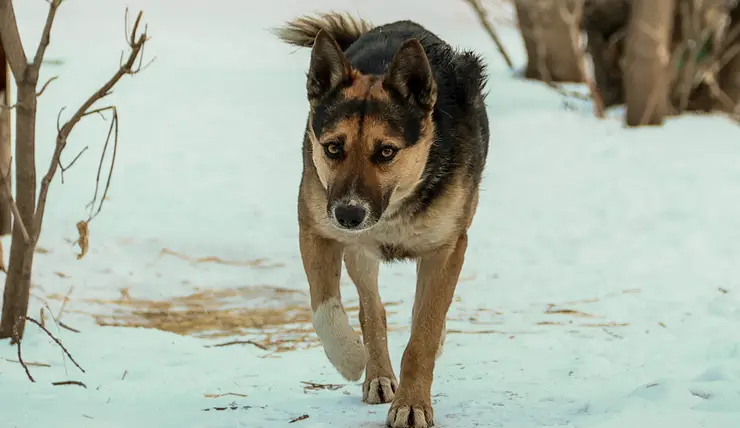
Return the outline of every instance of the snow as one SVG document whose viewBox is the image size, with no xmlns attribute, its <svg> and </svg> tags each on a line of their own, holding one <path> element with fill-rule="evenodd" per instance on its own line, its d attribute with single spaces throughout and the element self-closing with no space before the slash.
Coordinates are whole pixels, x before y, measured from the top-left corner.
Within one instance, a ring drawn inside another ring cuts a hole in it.
<svg viewBox="0 0 740 428">
<path fill-rule="evenodd" d="M 0 346 L 0 409 L 3 427 L 335 427 L 383 427 L 388 406 L 362 404 L 360 383 L 346 383 L 330 365 L 309 327 L 307 287 L 298 251 L 295 203 L 301 165 L 300 146 L 306 111 L 304 81 L 309 52 L 282 45 L 265 29 L 311 11 L 346 10 L 378 22 L 409 18 L 421 22 L 453 44 L 482 51 L 490 65 L 491 150 L 465 264 L 448 323 L 449 333 L 433 387 L 436 422 L 439 427 L 713 427 L 740 427 L 740 244 L 740 128 L 721 116 L 689 116 L 669 120 L 664 128 L 624 130 L 617 110 L 601 121 L 592 117 L 590 103 L 564 98 L 545 86 L 513 78 L 467 5 L 460 0 L 420 1 L 319 0 L 308 6 L 297 0 L 273 0 L 264 9 L 229 0 L 208 2 L 78 0 L 65 3 L 59 12 L 47 58 L 63 62 L 44 66 L 43 76 L 61 75 L 42 96 L 38 130 L 38 166 L 45 169 L 51 156 L 57 111 L 65 105 L 72 109 L 108 78 L 118 63 L 123 41 L 123 9 L 144 9 L 152 39 L 146 53 L 157 60 L 140 75 L 123 80 L 109 101 L 118 105 L 121 119 L 121 142 L 109 200 L 91 226 L 90 252 L 79 262 L 75 257 L 76 222 L 85 218 L 107 123 L 92 118 L 75 130 L 65 159 L 90 146 L 74 168 L 53 183 L 40 247 L 47 251 L 36 255 L 30 315 L 36 317 L 47 304 L 46 323 L 85 370 L 82 374 L 40 330 L 29 324 L 22 348 L 24 361 L 49 364 L 29 368 L 37 383 L 31 383 L 17 361 L 17 347 Z M 100 326 L 94 321 L 119 320 L 137 302 L 139 310 L 157 310 L 145 301 L 181 298 L 197 291 L 207 292 L 200 305 L 212 316 L 289 305 L 295 323 L 262 331 L 246 328 L 214 338 L 181 335 L 155 329 Z M 389 306 L 389 345 L 396 373 L 408 334 L 415 271 L 411 263 L 381 269 L 381 294 Z M 45 1 L 15 1 L 20 28 L 29 55 L 33 53 L 45 16 Z M 297 349 L 277 352 L 248 344 L 206 348 L 232 340 L 266 341 L 302 340 Z M 512 29 L 498 28 L 515 63 L 525 63 L 521 39 Z M 356 293 L 345 274 L 343 287 L 346 306 L 357 305 Z M 62 321 L 81 333 L 58 327 L 52 319 L 69 293 Z M 50 384 L 68 380 L 83 381 L 88 388 Z M 219 258 L 190 263 L 177 256 Z M 300 382 L 338 385 L 315 390 Z"/>
</svg>

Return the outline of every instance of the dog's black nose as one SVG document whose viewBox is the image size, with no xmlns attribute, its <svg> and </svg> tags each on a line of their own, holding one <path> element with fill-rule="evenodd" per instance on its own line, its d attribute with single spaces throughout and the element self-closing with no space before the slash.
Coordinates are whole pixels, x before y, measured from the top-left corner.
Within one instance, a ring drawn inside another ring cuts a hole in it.
<svg viewBox="0 0 740 428">
<path fill-rule="evenodd" d="M 334 214 L 339 224 L 343 227 L 349 229 L 357 228 L 364 220 L 366 215 L 366 211 L 362 206 L 354 205 L 340 204 L 334 209 Z"/>
</svg>

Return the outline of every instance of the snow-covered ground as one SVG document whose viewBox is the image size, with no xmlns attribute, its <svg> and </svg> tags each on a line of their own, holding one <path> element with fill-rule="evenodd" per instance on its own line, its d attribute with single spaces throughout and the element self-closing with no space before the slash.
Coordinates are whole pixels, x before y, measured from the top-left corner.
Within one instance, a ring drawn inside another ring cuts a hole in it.
<svg viewBox="0 0 740 428">
<path fill-rule="evenodd" d="M 82 374 L 40 330 L 29 324 L 22 348 L 25 361 L 37 382 L 32 384 L 17 361 L 16 347 L 0 346 L 0 427 L 66 427 L 382 427 L 388 406 L 362 404 L 360 384 L 348 384 L 331 367 L 310 328 L 307 287 L 298 251 L 295 202 L 301 165 L 300 146 L 306 111 L 304 81 L 309 52 L 280 44 L 265 29 L 300 14 L 331 9 L 348 10 L 378 23 L 411 17 L 456 45 L 475 48 L 486 55 L 491 73 L 488 103 L 492 132 L 490 156 L 463 274 L 450 315 L 445 352 L 438 362 L 433 390 L 437 425 L 450 428 L 487 427 L 738 427 L 740 418 L 740 128 L 721 117 L 687 117 L 669 121 L 663 129 L 623 130 L 618 111 L 602 122 L 592 117 L 589 103 L 564 98 L 546 87 L 514 79 L 464 1 L 275 0 L 258 6 L 231 0 L 203 2 L 125 0 L 78 0 L 65 2 L 58 16 L 43 76 L 61 75 L 42 96 L 38 132 L 38 165 L 45 168 L 51 156 L 57 110 L 78 105 L 114 71 L 124 44 L 123 10 L 144 8 L 152 39 L 146 54 L 158 58 L 143 74 L 123 80 L 110 100 L 118 105 L 121 121 L 121 144 L 109 199 L 91 228 L 90 254 L 77 261 L 75 222 L 85 218 L 107 124 L 93 117 L 75 130 L 66 157 L 90 145 L 78 164 L 53 185 L 40 251 L 36 257 L 30 314 L 36 318 L 45 305 L 47 324 L 86 371 Z M 391 355 L 397 370 L 407 337 L 414 285 L 414 265 L 401 263 L 381 270 L 381 294 L 388 303 Z M 14 1 L 27 51 L 35 51 L 47 5 L 40 0 Z M 517 65 L 524 61 L 521 39 L 513 30 L 499 30 Z M 346 277 L 343 290 L 348 306 L 356 306 L 356 293 Z M 54 325 L 66 294 L 62 322 L 80 333 Z M 70 380 L 83 382 L 87 388 L 50 384 Z M 125 323 L 167 329 L 104 326 Z M 216 347 L 210 345 L 249 340 L 255 342 Z"/>
</svg>

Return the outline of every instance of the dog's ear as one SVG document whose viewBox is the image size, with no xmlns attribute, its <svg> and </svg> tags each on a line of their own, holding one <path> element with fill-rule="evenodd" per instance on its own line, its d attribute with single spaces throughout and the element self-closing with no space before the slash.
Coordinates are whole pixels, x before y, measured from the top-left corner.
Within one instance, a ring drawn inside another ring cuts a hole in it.
<svg viewBox="0 0 740 428">
<path fill-rule="evenodd" d="M 402 44 L 396 53 L 390 65 L 383 84 L 393 88 L 405 99 L 415 104 L 426 111 L 431 111 L 434 107 L 437 95 L 437 88 L 427 56 L 420 42 L 416 39 L 410 39 Z"/>
<path fill-rule="evenodd" d="M 324 30 L 320 30 L 315 39 L 312 49 L 309 70 L 307 74 L 307 94 L 309 101 L 312 105 L 320 98 L 345 80 L 350 78 L 351 74 L 351 68 L 347 59 L 339 46 L 332 36 Z"/>
</svg>

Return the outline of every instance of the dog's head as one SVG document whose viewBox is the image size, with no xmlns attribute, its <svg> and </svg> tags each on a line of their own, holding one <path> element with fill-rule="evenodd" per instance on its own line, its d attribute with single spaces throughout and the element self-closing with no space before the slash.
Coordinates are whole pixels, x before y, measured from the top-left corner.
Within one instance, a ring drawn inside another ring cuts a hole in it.
<svg viewBox="0 0 740 428">
<path fill-rule="evenodd" d="M 410 195 L 421 181 L 434 135 L 432 116 L 437 94 L 436 84 L 425 52 L 418 40 L 412 39 L 402 44 L 383 75 L 364 75 L 353 68 L 336 42 L 328 33 L 321 31 L 315 39 L 307 79 L 307 94 L 311 110 L 309 121 L 308 137 L 311 143 L 313 163 L 327 195 L 327 215 L 339 229 L 360 231 L 373 226 L 381 217 L 388 207 Z"/>
</svg>

